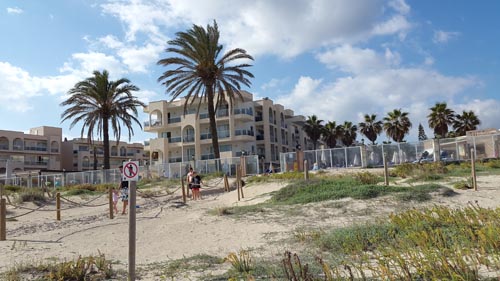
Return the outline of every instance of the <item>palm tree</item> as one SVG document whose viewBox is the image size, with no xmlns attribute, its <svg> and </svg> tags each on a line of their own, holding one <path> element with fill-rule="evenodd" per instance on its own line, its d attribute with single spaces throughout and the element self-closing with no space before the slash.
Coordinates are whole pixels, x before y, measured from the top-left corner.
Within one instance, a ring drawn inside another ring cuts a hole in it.
<svg viewBox="0 0 500 281">
<path fill-rule="evenodd" d="M 342 141 L 345 146 L 351 146 L 354 142 L 357 136 L 357 126 L 352 124 L 353 123 L 349 121 L 345 121 L 343 125 L 340 125 L 340 129 L 341 139 Z"/>
<path fill-rule="evenodd" d="M 466 132 L 469 131 L 473 130 L 477 130 L 477 126 L 480 125 L 481 122 L 477 116 L 473 111 L 463 111 L 462 115 L 461 113 L 456 115 L 453 123 L 453 127 L 455 131 L 458 136 L 462 136 L 466 135 Z"/>
<path fill-rule="evenodd" d="M 214 153 L 215 158 L 220 158 L 216 119 L 216 111 L 219 106 L 226 103 L 226 97 L 231 105 L 236 96 L 243 98 L 240 92 L 240 83 L 249 87 L 251 83 L 249 79 L 255 77 L 246 68 L 252 66 L 246 63 L 229 65 L 236 60 L 254 60 L 244 49 L 237 48 L 230 50 L 220 57 L 223 45 L 219 44 L 219 30 L 215 20 L 213 26 L 207 25 L 206 29 L 195 24 L 189 31 L 176 33 L 176 38 L 167 42 L 170 46 L 165 50 L 173 55 L 160 60 L 156 64 L 171 68 L 163 73 L 158 79 L 165 87 L 172 97 L 172 101 L 185 93 L 185 101 L 184 108 L 186 112 L 188 105 L 198 102 L 198 113 L 202 101 L 206 101 L 208 105 L 208 113 Z"/>
<path fill-rule="evenodd" d="M 311 115 L 313 116 L 308 116 L 308 118 L 305 123 L 303 128 L 305 132 L 311 140 L 312 141 L 314 150 L 316 150 L 317 144 L 319 139 L 320 139 L 323 132 L 324 128 L 322 124 L 323 120 L 318 119 L 316 115 Z"/>
<path fill-rule="evenodd" d="M 412 125 L 408 117 L 409 113 L 407 112 L 402 112 L 401 109 L 395 109 L 391 112 L 388 112 L 388 116 L 383 119 L 384 121 L 383 127 L 387 135 L 391 138 L 396 142 L 403 142 L 405 136 L 409 131 Z"/>
<path fill-rule="evenodd" d="M 365 114 L 364 117 L 364 122 L 359 123 L 359 128 L 361 133 L 367 137 L 372 143 L 374 146 L 376 140 L 378 136 L 383 130 L 383 122 L 379 120 L 380 121 L 376 121 L 376 114 L 370 114 L 372 115 Z"/>
<path fill-rule="evenodd" d="M 452 125 L 455 118 L 454 111 L 448 108 L 446 102 L 438 102 L 434 106 L 430 108 L 431 112 L 427 117 L 428 121 L 429 127 L 434 130 L 435 138 L 442 138 L 447 136 L 448 130 L 448 125 Z"/>
<path fill-rule="evenodd" d="M 329 148 L 335 148 L 337 141 L 337 140 L 341 135 L 340 126 L 337 126 L 336 122 L 334 121 L 330 121 L 324 126 L 323 135 L 323 140 L 325 141 Z"/>
<path fill-rule="evenodd" d="M 93 137 L 94 133 L 103 138 L 104 160 L 104 169 L 110 169 L 110 156 L 109 131 L 111 128 L 118 144 L 122 130 L 122 125 L 128 130 L 129 141 L 134 133 L 132 126 L 135 121 L 142 130 L 142 126 L 137 118 L 138 115 L 137 106 L 147 106 L 131 94 L 140 88 L 130 83 L 129 79 L 123 78 L 116 81 L 110 81 L 108 71 L 104 70 L 102 72 L 94 71 L 92 77 L 87 78 L 83 81 L 76 83 L 74 87 L 67 92 L 71 96 L 60 104 L 62 106 L 70 106 L 61 114 L 62 122 L 72 118 L 73 120 L 70 125 L 71 128 L 81 121 L 83 124 L 81 131 L 82 138 L 86 129 L 88 142 L 93 144 Z"/>
</svg>

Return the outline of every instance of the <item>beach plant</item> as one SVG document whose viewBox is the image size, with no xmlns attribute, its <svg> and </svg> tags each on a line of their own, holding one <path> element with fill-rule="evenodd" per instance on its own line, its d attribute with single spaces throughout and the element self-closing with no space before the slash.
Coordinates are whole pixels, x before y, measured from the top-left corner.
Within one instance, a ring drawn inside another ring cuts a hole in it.
<svg viewBox="0 0 500 281">
<path fill-rule="evenodd" d="M 36 262 L 32 264 L 28 264 L 18 265 L 10 269 L 2 275 L 0 277 L 10 281 L 25 280 L 51 280 L 55 281 L 64 280 L 85 281 L 90 280 L 108 280 L 116 275 L 114 270 L 112 268 L 112 262 L 106 258 L 102 252 L 97 255 L 84 257 L 80 256 L 73 260 L 48 263 Z"/>
<path fill-rule="evenodd" d="M 32 202 L 38 205 L 38 204 L 42 204 L 47 202 L 47 198 L 44 195 L 44 194 L 43 190 L 39 189 L 37 189 L 23 188 L 16 198 L 17 203 L 30 202 Z"/>
<path fill-rule="evenodd" d="M 225 261 L 230 263 L 233 269 L 240 273 L 250 273 L 254 268 L 254 263 L 249 250 L 245 250 L 241 249 L 243 250 L 238 251 L 238 253 L 234 252 L 229 253 L 227 257 L 226 256 Z"/>
</svg>

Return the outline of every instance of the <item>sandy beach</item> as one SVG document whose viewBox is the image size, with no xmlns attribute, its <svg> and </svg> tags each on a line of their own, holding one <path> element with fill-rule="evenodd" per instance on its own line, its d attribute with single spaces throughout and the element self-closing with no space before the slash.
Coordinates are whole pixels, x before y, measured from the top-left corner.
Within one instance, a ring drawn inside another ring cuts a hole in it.
<svg viewBox="0 0 500 281">
<path fill-rule="evenodd" d="M 158 280 L 153 269 L 139 271 L 157 263 L 202 254 L 224 257 L 241 249 L 258 249 L 259 254 L 280 254 L 288 247 L 283 241 L 291 236 L 294 230 L 302 228 L 317 228 L 338 227 L 386 216 L 390 213 L 413 207 L 413 203 L 401 205 L 389 197 L 383 197 L 370 200 L 359 200 L 347 199 L 310 204 L 295 207 L 286 215 L 280 212 L 240 217 L 216 215 L 217 210 L 231 206 L 255 204 L 270 199 L 270 193 L 286 186 L 284 182 L 270 182 L 259 184 L 249 184 L 244 187 L 245 198 L 238 202 L 236 191 L 224 192 L 221 180 L 214 180 L 202 191 L 203 201 L 189 201 L 183 205 L 180 189 L 172 189 L 173 194 L 167 194 L 165 188 L 159 187 L 154 197 L 144 196 L 139 191 L 137 201 L 137 219 L 136 264 L 142 280 Z M 7 206 L 8 218 L 16 217 L 14 221 L 7 221 L 7 241 L 0 241 L 0 268 L 4 271 L 16 265 L 52 260 L 56 257 L 63 260 L 104 253 L 107 258 L 118 262 L 115 268 L 127 269 L 128 256 L 128 216 L 119 214 L 113 219 L 109 219 L 108 199 L 106 195 L 98 197 L 84 197 L 74 196 L 68 199 L 85 205 L 78 205 L 62 199 L 62 221 L 56 221 L 55 203 L 51 203 L 33 212 L 21 215 L 39 207 L 31 203 L 21 205 L 24 209 Z M 417 205 L 421 206 L 437 204 L 453 207 L 465 206 L 472 202 L 487 208 L 500 207 L 500 176 L 479 176 L 478 181 L 479 190 L 454 190 L 459 194 L 451 197 L 443 197 L 435 196 L 431 201 Z"/>
</svg>

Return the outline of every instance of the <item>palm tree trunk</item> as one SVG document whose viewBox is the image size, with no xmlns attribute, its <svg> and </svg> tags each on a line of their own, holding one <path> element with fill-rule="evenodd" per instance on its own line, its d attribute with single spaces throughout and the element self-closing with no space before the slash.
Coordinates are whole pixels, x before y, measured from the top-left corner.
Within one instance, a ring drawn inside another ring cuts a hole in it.
<svg viewBox="0 0 500 281">
<path fill-rule="evenodd" d="M 219 160 L 220 156 L 219 146 L 218 139 L 217 129 L 216 118 L 216 114 L 214 106 L 214 93 L 213 86 L 207 86 L 208 108 L 208 112 L 210 124 L 210 128 L 212 140 L 212 144 L 214 152 L 214 158 Z"/>
<path fill-rule="evenodd" d="M 103 143 L 104 163 L 104 168 L 105 170 L 110 169 L 110 154 L 109 135 L 109 129 L 108 118 L 103 118 Z"/>
</svg>

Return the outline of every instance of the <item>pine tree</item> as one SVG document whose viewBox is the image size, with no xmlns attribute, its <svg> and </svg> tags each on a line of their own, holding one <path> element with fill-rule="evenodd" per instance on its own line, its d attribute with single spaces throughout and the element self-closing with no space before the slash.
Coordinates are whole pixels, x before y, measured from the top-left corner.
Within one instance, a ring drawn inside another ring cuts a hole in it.
<svg viewBox="0 0 500 281">
<path fill-rule="evenodd" d="M 419 141 L 423 141 L 428 139 L 427 135 L 426 135 L 423 127 L 421 123 L 419 123 L 418 130 L 418 139 Z"/>
</svg>

